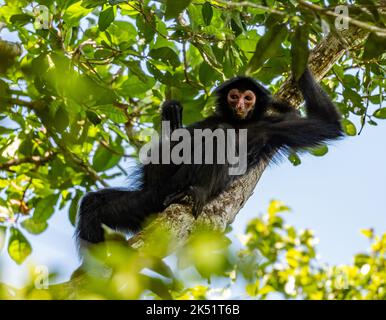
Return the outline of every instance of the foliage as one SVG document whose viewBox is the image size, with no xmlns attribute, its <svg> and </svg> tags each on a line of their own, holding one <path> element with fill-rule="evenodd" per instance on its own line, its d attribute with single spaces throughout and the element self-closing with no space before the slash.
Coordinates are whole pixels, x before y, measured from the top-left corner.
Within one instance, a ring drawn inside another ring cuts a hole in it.
<svg viewBox="0 0 386 320">
<path fill-rule="evenodd" d="M 356 254 L 351 265 L 328 266 L 318 262 L 316 247 L 317 240 L 311 230 L 297 230 L 292 226 L 285 224 L 284 216 L 290 209 L 278 201 L 272 201 L 266 213 L 248 223 L 246 234 L 242 236 L 244 245 L 238 251 L 225 235 L 198 228 L 190 241 L 176 253 L 176 263 L 171 259 L 163 260 L 154 256 L 153 252 L 164 252 L 169 244 L 164 230 L 160 229 L 148 235 L 157 239 L 146 250 L 139 252 L 128 248 L 126 244 L 114 241 L 107 244 L 110 255 L 106 258 L 106 246 L 95 248 L 87 261 L 86 267 L 92 270 L 91 275 L 78 283 L 54 285 L 46 289 L 37 289 L 37 279 L 32 277 L 30 285 L 21 290 L 9 288 L 0 293 L 0 298 L 9 299 L 61 299 L 65 298 L 90 299 L 136 299 L 144 297 L 158 299 L 204 299 L 237 297 L 253 299 L 281 298 L 290 299 L 386 299 L 386 265 L 385 261 L 386 243 L 386 234 L 380 237 L 375 235 L 373 230 L 362 230 L 363 234 L 372 242 L 369 252 Z M 212 283 L 222 283 L 219 288 L 213 287 Z"/>
</svg>

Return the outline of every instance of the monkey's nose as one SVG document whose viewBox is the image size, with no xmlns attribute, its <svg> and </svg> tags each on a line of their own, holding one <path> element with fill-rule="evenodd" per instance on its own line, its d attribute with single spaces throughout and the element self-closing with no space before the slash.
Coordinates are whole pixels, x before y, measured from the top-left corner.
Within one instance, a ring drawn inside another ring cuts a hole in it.
<svg viewBox="0 0 386 320">
<path fill-rule="evenodd" d="M 244 104 L 238 104 L 236 107 L 236 111 L 238 112 L 242 112 L 245 108 Z"/>
</svg>

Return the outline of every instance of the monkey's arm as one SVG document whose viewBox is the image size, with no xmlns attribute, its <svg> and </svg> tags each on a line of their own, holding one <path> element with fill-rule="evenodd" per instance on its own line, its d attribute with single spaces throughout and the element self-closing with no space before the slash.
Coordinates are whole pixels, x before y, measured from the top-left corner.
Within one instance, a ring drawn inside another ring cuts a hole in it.
<svg viewBox="0 0 386 320">
<path fill-rule="evenodd" d="M 316 146 L 325 141 L 335 139 L 344 135 L 340 123 L 340 116 L 333 103 L 329 97 L 314 79 L 310 71 L 307 68 L 299 81 L 299 86 L 305 99 L 307 116 L 306 118 L 296 117 L 285 117 L 280 121 L 274 122 L 266 126 L 266 131 L 269 144 L 275 147 L 304 148 Z"/>
<path fill-rule="evenodd" d="M 169 121 L 170 123 L 170 128 L 171 132 L 172 132 L 177 129 L 182 128 L 182 110 L 183 110 L 181 105 L 178 101 L 174 100 L 168 100 L 163 103 L 161 111 L 161 121 Z"/>
<path fill-rule="evenodd" d="M 340 126 L 333 123 L 325 122 L 318 119 L 298 118 L 299 119 L 294 119 L 271 124 L 267 129 L 267 144 L 274 148 L 279 148 L 284 147 L 296 149 L 311 147 L 315 147 L 326 141 L 336 139 L 343 136 L 343 133 Z"/>
<path fill-rule="evenodd" d="M 298 84 L 303 96 L 305 100 L 306 105 L 307 117 L 311 119 L 317 119 L 333 124 L 340 128 L 340 121 L 341 117 L 333 103 L 330 98 L 326 93 L 315 80 L 312 74 L 308 68 L 307 68 L 299 80 Z"/>
</svg>

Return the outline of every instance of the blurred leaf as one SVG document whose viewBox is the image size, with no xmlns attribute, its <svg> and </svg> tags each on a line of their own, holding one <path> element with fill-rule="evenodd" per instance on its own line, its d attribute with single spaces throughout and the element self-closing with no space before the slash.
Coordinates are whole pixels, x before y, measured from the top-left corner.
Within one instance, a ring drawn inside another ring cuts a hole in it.
<svg viewBox="0 0 386 320">
<path fill-rule="evenodd" d="M 192 0 L 177 0 L 179 1 L 171 0 L 166 0 L 166 7 L 165 16 L 166 20 L 173 19 L 171 18 L 176 18 L 184 9 L 188 7 L 188 6 Z"/>
<path fill-rule="evenodd" d="M 291 163 L 295 166 L 297 166 L 301 164 L 301 160 L 297 154 L 295 153 L 291 153 L 288 158 Z"/>
<path fill-rule="evenodd" d="M 160 298 L 169 300 L 173 297 L 170 295 L 168 286 L 161 280 L 157 278 L 152 277 L 145 275 L 141 275 L 141 277 L 147 281 L 148 285 L 148 289 L 157 294 Z"/>
<path fill-rule="evenodd" d="M 69 124 L 69 118 L 68 113 L 64 107 L 59 107 L 55 114 L 54 119 L 53 118 L 55 128 L 60 132 L 66 130 Z"/>
<path fill-rule="evenodd" d="M 83 0 L 81 4 L 81 6 L 88 9 L 98 7 L 96 6 L 101 6 L 105 4 L 106 2 L 106 0 Z"/>
<path fill-rule="evenodd" d="M 381 108 L 377 110 L 376 110 L 373 115 L 375 117 L 381 119 L 386 119 L 386 108 Z"/>
<path fill-rule="evenodd" d="M 34 21 L 34 19 L 31 15 L 23 14 L 15 14 L 17 15 L 13 15 L 10 19 L 10 23 L 11 22 L 15 25 L 19 26 L 23 26 L 28 23 L 30 23 Z"/>
<path fill-rule="evenodd" d="M 39 200 L 35 207 L 34 213 L 33 214 L 33 218 L 37 223 L 41 223 L 45 222 L 51 217 L 54 212 L 55 206 L 59 197 L 59 194 L 52 194 L 48 196 Z"/>
<path fill-rule="evenodd" d="M 343 119 L 342 122 L 343 129 L 346 134 L 350 136 L 355 136 L 357 134 L 357 130 L 355 126 L 351 121 L 347 119 Z"/>
<path fill-rule="evenodd" d="M 175 51 L 168 47 L 161 47 L 163 48 L 153 49 L 149 52 L 149 55 L 155 59 L 163 62 L 167 62 L 167 63 L 175 68 L 179 66 L 180 65 L 180 61 L 178 56 Z"/>
<path fill-rule="evenodd" d="M 213 10 L 212 6 L 209 2 L 205 2 L 202 7 L 202 13 L 203 19 L 205 23 L 206 26 L 210 25 L 213 17 Z"/>
<path fill-rule="evenodd" d="M 23 226 L 24 230 L 25 229 L 30 233 L 35 235 L 40 234 L 46 230 L 48 226 L 48 223 L 45 221 L 40 221 L 36 219 L 32 218 L 30 218 L 25 220 L 20 224 Z"/>
<path fill-rule="evenodd" d="M 101 119 L 95 112 L 88 110 L 86 111 L 86 115 L 89 120 L 92 124 L 97 125 L 101 123 Z"/>
<path fill-rule="evenodd" d="M 93 166 L 95 170 L 99 172 L 101 171 L 105 171 L 112 168 L 113 167 L 118 164 L 121 158 L 121 156 L 119 155 L 113 154 L 107 149 L 104 146 L 100 145 L 99 146 L 96 151 L 93 158 Z"/>
<path fill-rule="evenodd" d="M 361 234 L 362 234 L 366 237 L 370 239 L 374 237 L 374 230 L 372 229 L 362 229 L 360 230 Z"/>
<path fill-rule="evenodd" d="M 371 33 L 367 39 L 365 46 L 363 55 L 363 59 L 368 60 L 375 58 L 385 53 L 386 49 L 386 37 L 384 36 L 379 36 L 374 33 Z"/>
<path fill-rule="evenodd" d="M 324 156 L 327 152 L 328 154 L 328 146 L 325 144 L 318 147 L 312 148 L 309 151 L 312 155 L 317 156 Z"/>
<path fill-rule="evenodd" d="M 85 16 L 90 13 L 92 9 L 82 7 L 80 0 L 79 2 L 74 3 L 67 8 L 64 13 L 63 18 L 64 22 L 70 26 L 76 26 L 80 24 L 80 20 Z"/>
<path fill-rule="evenodd" d="M 1 126 L 0 127 L 0 134 L 3 135 L 8 134 L 14 132 L 14 129 L 8 128 Z"/>
<path fill-rule="evenodd" d="M 114 20 L 115 16 L 114 8 L 112 7 L 108 7 L 108 8 L 102 11 L 99 16 L 98 24 L 99 28 L 101 31 L 105 31 L 110 25 Z"/>
<path fill-rule="evenodd" d="M 19 264 L 23 263 L 26 258 L 31 254 L 32 250 L 30 243 L 28 241 L 21 232 L 17 229 L 12 227 L 11 229 L 11 233 L 10 238 L 8 244 L 8 252 L 10 257 L 18 264 Z"/>
</svg>

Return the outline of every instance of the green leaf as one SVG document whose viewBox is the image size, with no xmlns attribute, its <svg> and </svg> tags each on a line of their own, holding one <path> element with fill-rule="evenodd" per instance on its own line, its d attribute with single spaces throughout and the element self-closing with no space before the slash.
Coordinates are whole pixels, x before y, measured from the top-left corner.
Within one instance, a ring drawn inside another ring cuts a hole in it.
<svg viewBox="0 0 386 320">
<path fill-rule="evenodd" d="M 327 152 L 328 154 L 328 147 L 327 145 L 323 145 L 318 147 L 312 148 L 308 151 L 313 155 L 316 156 L 322 156 L 326 154 Z"/>
<path fill-rule="evenodd" d="M 124 64 L 129 68 L 130 72 L 136 75 L 142 82 L 146 83 L 147 81 L 147 77 L 143 71 L 143 69 L 142 69 L 139 61 L 123 61 Z"/>
<path fill-rule="evenodd" d="M 254 283 L 248 283 L 246 286 L 246 291 L 248 295 L 252 297 L 256 297 L 258 295 L 259 289 L 259 282 L 258 280 Z"/>
<path fill-rule="evenodd" d="M 370 228 L 371 229 L 362 229 L 360 230 L 361 234 L 362 234 L 366 237 L 370 239 L 372 239 L 374 236 L 374 229 Z"/>
<path fill-rule="evenodd" d="M 280 49 L 281 45 L 285 38 L 287 33 L 287 29 L 285 25 L 281 24 L 276 24 L 263 35 L 259 40 L 256 46 L 254 54 L 250 60 L 247 69 L 247 73 L 252 73 L 259 69 L 263 64 L 266 60 L 274 56 Z"/>
<path fill-rule="evenodd" d="M 377 110 L 376 110 L 373 115 L 375 117 L 381 119 L 386 119 L 386 108 L 381 108 Z"/>
<path fill-rule="evenodd" d="M 205 62 L 204 62 L 200 65 L 199 72 L 199 76 L 200 82 L 204 85 L 206 85 L 210 83 L 215 80 L 221 79 L 221 75 L 214 69 Z"/>
<path fill-rule="evenodd" d="M 292 72 L 295 79 L 297 81 L 299 80 L 307 66 L 308 62 L 309 54 L 308 42 L 309 30 L 307 26 L 298 26 L 292 39 L 291 53 L 292 57 Z"/>
<path fill-rule="evenodd" d="M 100 124 L 102 120 L 101 119 L 95 112 L 88 110 L 86 111 L 86 115 L 89 120 L 92 124 L 96 125 Z"/>
<path fill-rule="evenodd" d="M 355 126 L 351 121 L 347 119 L 343 119 L 342 122 L 343 129 L 346 134 L 350 136 L 355 136 L 357 134 L 357 130 Z"/>
<path fill-rule="evenodd" d="M 161 279 L 148 276 L 149 275 L 144 275 L 140 275 L 141 280 L 146 282 L 148 286 L 148 289 L 163 299 L 170 299 L 172 298 L 169 292 L 169 288 L 168 287 Z"/>
<path fill-rule="evenodd" d="M 100 6 L 106 3 L 106 0 L 84 0 L 81 2 L 81 6 L 88 9 L 98 7 L 96 6 Z"/>
<path fill-rule="evenodd" d="M 14 132 L 14 129 L 8 128 L 1 126 L 0 127 L 0 135 L 3 135 L 8 134 Z"/>
<path fill-rule="evenodd" d="M 82 7 L 81 2 L 76 2 L 67 8 L 63 16 L 64 23 L 65 22 L 68 26 L 68 27 L 72 26 L 76 26 L 80 24 L 81 19 L 87 15 L 93 10 L 91 9 Z"/>
<path fill-rule="evenodd" d="M 112 7 L 108 7 L 108 8 L 102 11 L 99 16 L 98 24 L 99 30 L 104 31 L 107 29 L 114 20 L 115 16 L 114 8 Z"/>
<path fill-rule="evenodd" d="M 101 171 L 105 171 L 113 167 L 118 164 L 122 156 L 111 153 L 108 149 L 101 145 L 100 144 L 96 151 L 93 158 L 93 166 L 95 170 L 99 172 Z"/>
<path fill-rule="evenodd" d="M 127 2 L 127 0 L 109 0 L 109 4 L 111 5 L 115 5 L 121 3 Z"/>
<path fill-rule="evenodd" d="M 112 52 L 110 50 L 104 49 L 98 49 L 100 50 L 96 50 L 94 54 L 94 58 L 99 59 L 104 59 L 108 58 L 112 56 Z"/>
<path fill-rule="evenodd" d="M 137 15 L 136 20 L 136 24 L 139 32 L 142 38 L 143 37 L 148 43 L 150 42 L 154 39 L 155 35 L 155 30 L 156 26 L 154 18 L 153 19 L 151 15 L 149 16 L 150 21 L 148 21 L 141 15 Z"/>
<path fill-rule="evenodd" d="M 297 166 L 301 164 L 301 160 L 297 154 L 295 153 L 291 153 L 288 158 L 291 163 L 295 166 Z"/>
<path fill-rule="evenodd" d="M 40 200 L 37 204 L 34 211 L 33 218 L 34 219 L 38 222 L 44 222 L 48 220 L 52 215 L 54 212 L 55 206 L 59 197 L 59 194 L 52 194 L 42 199 L 40 199 Z"/>
<path fill-rule="evenodd" d="M 104 105 L 102 106 L 98 106 L 98 112 L 102 115 L 103 115 L 111 121 L 115 123 L 125 123 L 127 122 L 127 118 L 123 110 L 117 108 L 112 105 Z"/>
<path fill-rule="evenodd" d="M 381 55 L 385 53 L 386 49 L 386 37 L 384 36 L 379 36 L 374 33 L 371 33 L 367 39 L 365 45 L 364 49 L 363 58 L 364 60 L 368 60 L 379 57 Z"/>
<path fill-rule="evenodd" d="M 69 122 L 69 118 L 68 113 L 64 107 L 62 106 L 58 108 L 58 109 L 55 113 L 55 115 L 53 119 L 53 124 L 58 131 L 61 132 L 68 128 Z"/>
<path fill-rule="evenodd" d="M 203 6 L 202 7 L 202 13 L 203 19 L 205 23 L 206 26 L 210 25 L 211 21 L 213 17 L 213 10 L 212 6 L 209 2 L 205 2 Z"/>
<path fill-rule="evenodd" d="M 170 65 L 175 68 L 179 66 L 180 65 L 180 61 L 178 56 L 176 52 L 172 49 L 168 47 L 161 47 L 163 48 L 159 48 L 150 50 L 149 55 L 153 58 L 160 61 L 166 62 Z"/>
<path fill-rule="evenodd" d="M 19 264 L 23 263 L 26 258 L 31 254 L 32 250 L 30 243 L 28 241 L 21 232 L 17 229 L 12 227 L 11 230 L 11 234 L 8 245 L 8 252 L 10 257 L 18 264 Z"/>
<path fill-rule="evenodd" d="M 69 219 L 72 225 L 75 226 L 76 221 L 76 217 L 78 209 L 79 200 L 80 200 L 83 194 L 80 190 L 76 190 L 76 193 L 74 197 L 71 202 L 71 204 L 69 210 Z"/>
<path fill-rule="evenodd" d="M 16 14 L 12 16 L 11 15 L 10 22 L 16 26 L 22 26 L 26 24 L 34 21 L 34 19 L 32 16 L 25 14 Z"/>
<path fill-rule="evenodd" d="M 176 18 L 184 9 L 188 7 L 188 6 L 192 0 L 177 0 L 179 1 L 173 0 L 166 0 L 166 7 L 165 16 L 166 20 L 173 19 L 171 18 Z"/>
<path fill-rule="evenodd" d="M 39 221 L 33 218 L 30 218 L 25 220 L 20 224 L 23 226 L 24 230 L 25 229 L 30 233 L 35 235 L 40 234 L 44 231 L 45 231 L 48 226 L 48 223 L 45 221 Z"/>
</svg>

